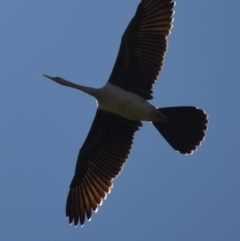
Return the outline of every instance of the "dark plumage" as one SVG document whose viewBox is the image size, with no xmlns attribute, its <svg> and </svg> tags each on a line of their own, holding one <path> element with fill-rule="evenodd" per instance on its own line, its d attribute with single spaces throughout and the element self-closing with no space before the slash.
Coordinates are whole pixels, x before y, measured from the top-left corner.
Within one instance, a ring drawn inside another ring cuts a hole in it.
<svg viewBox="0 0 240 241">
<path fill-rule="evenodd" d="M 172 27 L 172 19 L 174 3 L 170 0 L 142 0 L 137 9 L 136 13 L 123 34 L 118 56 L 107 84 L 100 89 L 96 89 L 75 84 L 58 77 L 44 76 L 62 85 L 72 87 L 91 95 L 97 99 L 98 103 L 98 109 L 89 133 L 84 143 L 79 152 L 74 176 L 69 190 L 66 207 L 66 215 L 69 219 L 69 223 L 74 222 L 75 225 L 84 224 L 86 218 L 90 220 L 92 215 L 92 210 L 96 211 L 98 207 L 109 191 L 112 186 L 112 181 L 120 172 L 129 155 L 135 132 L 142 126 L 141 121 L 147 121 L 151 122 L 173 148 L 183 154 L 191 154 L 200 144 L 204 137 L 204 132 L 207 128 L 207 116 L 204 111 L 195 107 L 179 107 L 161 108 L 157 109 L 146 101 L 152 98 L 152 87 L 155 82 L 163 64 L 164 56 L 167 49 L 167 37 Z"/>
<path fill-rule="evenodd" d="M 80 220 L 82 226 L 85 220 L 85 214 L 89 220 L 91 217 L 91 208 L 95 211 L 102 200 L 107 194 L 112 185 L 112 181 L 119 173 L 123 165 L 126 161 L 130 151 L 135 131 L 142 125 L 141 122 L 131 121 L 107 112 L 98 109 L 90 131 L 85 142 L 79 152 L 75 173 L 70 188 L 67 200 L 66 211 L 66 216 L 69 217 L 69 223 L 74 222 L 76 226 Z M 167 37 L 172 27 L 172 19 L 174 3 L 170 0 L 142 0 L 138 7 L 135 15 L 129 24 L 123 35 L 118 55 L 108 82 L 135 93 L 148 100 L 152 98 L 152 87 L 155 82 L 163 64 L 164 55 L 167 49 Z"/>
</svg>

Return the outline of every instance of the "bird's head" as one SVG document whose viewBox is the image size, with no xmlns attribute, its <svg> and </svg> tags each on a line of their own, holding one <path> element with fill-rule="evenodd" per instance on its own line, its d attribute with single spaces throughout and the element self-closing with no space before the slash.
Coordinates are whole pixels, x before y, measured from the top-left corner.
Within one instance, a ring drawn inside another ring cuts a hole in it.
<svg viewBox="0 0 240 241">
<path fill-rule="evenodd" d="M 41 75 L 52 80 L 57 83 L 62 84 L 60 85 L 65 85 L 66 87 L 66 83 L 67 81 L 62 78 L 58 77 L 54 77 L 44 74 L 41 73 Z"/>
<path fill-rule="evenodd" d="M 96 93 L 98 93 L 98 91 L 95 91 L 95 88 L 92 88 L 79 85 L 66 80 L 60 77 L 52 77 L 48 75 L 44 74 L 40 74 L 43 76 L 61 85 L 69 87 L 76 89 L 77 89 L 86 93 L 95 97 Z"/>
</svg>

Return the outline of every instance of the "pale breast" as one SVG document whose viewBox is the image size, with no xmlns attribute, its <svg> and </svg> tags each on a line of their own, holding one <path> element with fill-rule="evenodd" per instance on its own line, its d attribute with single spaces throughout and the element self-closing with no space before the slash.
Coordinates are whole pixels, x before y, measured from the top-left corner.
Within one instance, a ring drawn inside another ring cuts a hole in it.
<svg viewBox="0 0 240 241">
<path fill-rule="evenodd" d="M 98 100 L 98 104 L 99 108 L 112 113 L 117 114 L 126 118 L 133 120 L 139 120 L 152 121 L 156 113 L 156 108 L 146 101 L 146 100 L 139 96 L 131 92 L 129 92 L 121 88 L 108 83 L 108 84 L 104 86 L 101 90 L 101 96 Z"/>
</svg>

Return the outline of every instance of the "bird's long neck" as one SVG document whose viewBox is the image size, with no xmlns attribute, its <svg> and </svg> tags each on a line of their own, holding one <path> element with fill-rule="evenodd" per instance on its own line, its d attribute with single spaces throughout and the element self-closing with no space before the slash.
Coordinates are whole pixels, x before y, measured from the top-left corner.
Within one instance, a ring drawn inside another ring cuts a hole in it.
<svg viewBox="0 0 240 241">
<path fill-rule="evenodd" d="M 59 84 L 69 87 L 76 89 L 77 89 L 86 93 L 96 98 L 98 95 L 99 89 L 95 88 L 88 87 L 76 84 L 69 81 L 65 80 L 61 78 L 49 78 Z"/>
<path fill-rule="evenodd" d="M 76 89 L 77 89 L 86 93 L 93 96 L 95 95 L 95 93 L 98 89 L 90 87 L 79 85 L 65 80 L 65 82 L 61 84 L 63 85 Z M 58 83 L 60 84 L 62 83 Z"/>
</svg>

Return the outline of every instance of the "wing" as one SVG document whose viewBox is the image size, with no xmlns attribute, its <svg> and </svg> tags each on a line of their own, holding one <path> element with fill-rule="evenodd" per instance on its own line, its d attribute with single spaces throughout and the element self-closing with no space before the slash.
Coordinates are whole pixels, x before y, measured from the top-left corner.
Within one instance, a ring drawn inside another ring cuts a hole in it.
<svg viewBox="0 0 240 241">
<path fill-rule="evenodd" d="M 66 206 L 66 216 L 69 217 L 69 224 L 74 221 L 75 227 L 79 221 L 82 226 L 85 220 L 85 215 L 90 221 L 92 213 L 92 210 L 96 211 L 98 207 L 109 192 L 112 186 L 112 181 L 120 172 L 124 163 L 126 162 L 128 155 L 130 151 L 135 131 L 142 125 L 141 122 L 129 120 L 119 116 L 98 109 L 90 131 L 79 153 L 76 166 L 75 174 L 71 183 Z"/>
<path fill-rule="evenodd" d="M 112 72 L 109 79 L 109 82 L 137 94 L 146 99 L 151 99 L 152 87 L 155 82 L 163 64 L 164 55 L 167 49 L 167 37 L 169 34 L 172 27 L 174 3 L 170 0 L 142 0 L 138 7 L 135 15 L 129 24 L 123 35 L 118 55 Z"/>
</svg>

